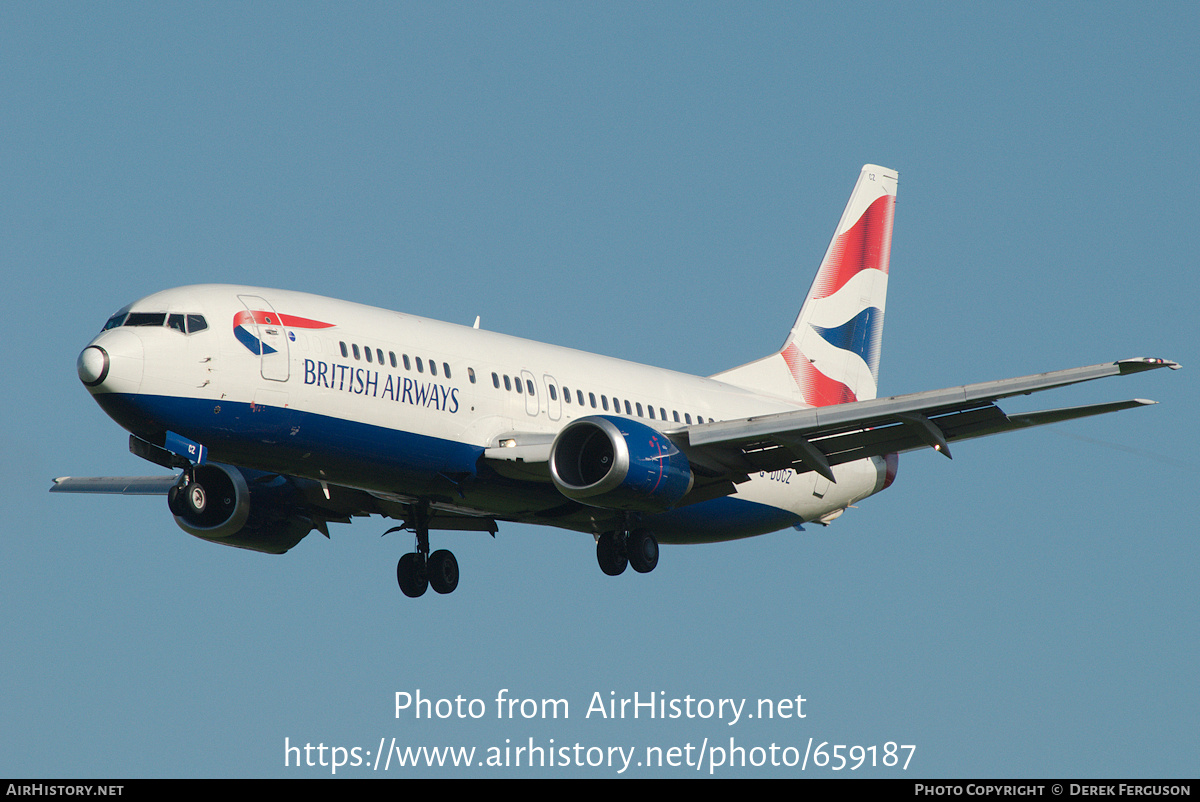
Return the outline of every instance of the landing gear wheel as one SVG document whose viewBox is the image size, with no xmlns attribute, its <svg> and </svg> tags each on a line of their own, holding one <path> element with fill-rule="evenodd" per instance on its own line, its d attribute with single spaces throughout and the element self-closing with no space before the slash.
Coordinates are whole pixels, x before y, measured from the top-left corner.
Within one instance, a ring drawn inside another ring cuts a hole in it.
<svg viewBox="0 0 1200 802">
<path fill-rule="evenodd" d="M 184 495 L 184 489 L 179 483 L 171 487 L 168 492 L 168 506 L 172 514 L 178 517 L 182 517 L 186 515 L 188 510 L 185 504 Z"/>
<path fill-rule="evenodd" d="M 417 553 L 408 553 L 401 557 L 397 566 L 397 580 L 400 588 L 405 595 L 412 598 L 419 597 L 425 593 L 429 584 L 427 577 L 425 562 L 421 555 Z"/>
<path fill-rule="evenodd" d="M 197 519 L 203 516 L 208 504 L 207 493 L 203 485 L 193 481 L 187 487 L 183 489 L 184 499 L 184 504 L 191 515 Z"/>
<path fill-rule="evenodd" d="M 428 580 L 434 591 L 440 594 L 448 594 L 455 590 L 459 581 L 459 570 L 457 562 L 452 552 L 445 550 L 437 550 L 430 555 L 427 564 Z"/>
<path fill-rule="evenodd" d="M 628 565 L 628 561 L 617 533 L 613 532 L 605 532 L 600 535 L 597 541 L 596 551 L 598 563 L 602 571 L 608 576 L 617 576 L 623 573 Z"/>
<path fill-rule="evenodd" d="M 627 538 L 626 547 L 629 563 L 636 572 L 643 573 L 648 573 L 656 567 L 659 557 L 659 546 L 656 539 L 651 533 L 644 530 L 634 530 Z"/>
</svg>

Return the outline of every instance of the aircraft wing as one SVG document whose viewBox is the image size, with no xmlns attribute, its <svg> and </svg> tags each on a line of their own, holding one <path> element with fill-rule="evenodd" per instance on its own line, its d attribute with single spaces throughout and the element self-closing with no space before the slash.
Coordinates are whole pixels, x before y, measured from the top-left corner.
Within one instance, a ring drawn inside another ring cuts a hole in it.
<svg viewBox="0 0 1200 802">
<path fill-rule="evenodd" d="M 741 481 L 751 473 L 792 467 L 799 472 L 812 470 L 833 481 L 832 465 L 930 446 L 949 457 L 950 442 L 1157 403 L 1141 399 L 1007 415 L 994 403 L 1001 399 L 1097 379 L 1166 367 L 1178 370 L 1179 364 L 1162 359 L 1138 358 L 1004 380 L 727 421 L 700 424 L 667 432 L 698 470 L 712 477 Z"/>
</svg>

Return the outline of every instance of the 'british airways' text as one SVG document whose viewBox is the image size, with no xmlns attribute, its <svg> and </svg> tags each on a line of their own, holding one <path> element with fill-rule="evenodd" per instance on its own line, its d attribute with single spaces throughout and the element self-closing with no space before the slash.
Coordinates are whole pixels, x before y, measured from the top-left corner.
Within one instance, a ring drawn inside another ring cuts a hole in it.
<svg viewBox="0 0 1200 802">
<path fill-rule="evenodd" d="M 335 390 L 445 411 L 453 414 L 459 410 L 458 389 L 432 381 L 423 382 L 404 376 L 387 374 L 381 378 L 379 371 L 366 368 L 304 359 L 304 383 Z"/>
</svg>

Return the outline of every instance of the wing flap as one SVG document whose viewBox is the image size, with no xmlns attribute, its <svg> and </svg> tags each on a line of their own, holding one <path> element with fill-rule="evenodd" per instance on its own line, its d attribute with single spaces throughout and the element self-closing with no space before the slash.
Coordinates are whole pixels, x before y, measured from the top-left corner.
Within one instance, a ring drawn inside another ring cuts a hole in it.
<svg viewBox="0 0 1200 802">
<path fill-rule="evenodd" d="M 1115 362 L 943 389 L 781 413 L 737 420 L 702 424 L 670 432 L 669 435 L 686 432 L 689 444 L 695 446 L 716 443 L 742 442 L 782 432 L 798 434 L 828 433 L 895 423 L 899 415 L 917 413 L 930 418 L 992 403 L 997 400 L 1102 378 L 1164 367 L 1178 370 L 1179 364 L 1161 359 L 1130 359 Z"/>
<path fill-rule="evenodd" d="M 1009 416 L 993 404 L 983 408 L 943 415 L 929 420 L 943 434 L 945 441 L 956 442 L 1053 423 L 1133 408 L 1155 403 L 1141 399 L 1055 409 Z M 836 449 L 828 458 L 833 465 L 869 457 L 915 450 L 928 447 L 927 441 L 911 427 L 903 423 L 864 431 L 850 433 L 816 441 L 817 445 Z"/>
<path fill-rule="evenodd" d="M 669 432 L 694 462 L 727 466 L 728 475 L 748 473 L 747 469 L 769 471 L 791 466 L 798 472 L 814 471 L 832 480 L 832 466 L 865 458 L 932 447 L 950 457 L 948 443 L 1148 405 L 1155 402 L 1139 399 L 1007 415 L 995 404 L 997 400 L 1117 375 L 1125 375 L 1163 367 L 1178 369 L 1179 364 L 1162 359 L 1130 359 L 1109 363 L 945 389 L 729 421 L 702 424 Z"/>
</svg>

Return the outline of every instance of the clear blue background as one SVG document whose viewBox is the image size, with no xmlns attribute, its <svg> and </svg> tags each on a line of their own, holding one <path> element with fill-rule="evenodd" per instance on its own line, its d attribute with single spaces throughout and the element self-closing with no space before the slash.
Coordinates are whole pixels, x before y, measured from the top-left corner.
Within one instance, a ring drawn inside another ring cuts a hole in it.
<svg viewBox="0 0 1200 802">
<path fill-rule="evenodd" d="M 1193 4 L 603 4 L 43 3 L 0 4 L 0 256 L 5 286 L 1 353 L 0 776 L 327 776 L 329 769 L 284 769 L 284 741 L 376 749 L 381 736 L 411 745 L 638 745 L 720 745 L 917 744 L 907 776 L 1196 776 L 1200 711 L 1197 571 L 1196 272 L 1200 17 Z M 437 534 L 460 558 L 463 584 L 453 596 L 406 600 L 395 587 L 394 562 L 410 543 L 379 517 L 312 536 L 283 558 L 220 548 L 178 531 L 160 499 L 49 496 L 51 476 L 155 473 L 126 450 L 126 435 L 95 406 L 75 376 L 74 357 L 116 308 L 159 289 L 195 282 L 234 282 L 311 291 L 544 340 L 706 375 L 769 353 L 783 340 L 863 162 L 881 163 L 901 173 L 880 393 L 896 394 L 1148 354 L 1190 366 L 1013 401 L 1013 410 L 1149 396 L 1160 406 L 955 446 L 953 462 L 929 452 L 904 455 L 896 485 L 831 525 L 714 546 L 667 547 L 653 575 L 602 576 L 587 536 L 507 524 L 498 535 Z M 748 698 L 805 696 L 804 721 L 598 721 L 583 714 L 595 693 Z M 567 698 L 568 721 L 431 721 L 393 717 L 393 693 L 418 689 L 428 696 Z M 444 770 L 432 774 L 509 777 L 515 770 Z M 694 769 L 640 769 L 634 775 L 695 776 Z M 608 777 L 608 768 L 535 773 Z"/>
</svg>

